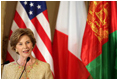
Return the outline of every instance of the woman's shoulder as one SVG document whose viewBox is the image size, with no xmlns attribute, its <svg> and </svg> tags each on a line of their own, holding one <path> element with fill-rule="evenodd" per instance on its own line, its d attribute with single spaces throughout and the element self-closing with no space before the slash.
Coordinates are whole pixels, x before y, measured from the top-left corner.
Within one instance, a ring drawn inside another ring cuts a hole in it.
<svg viewBox="0 0 118 80">
<path fill-rule="evenodd" d="M 3 66 L 7 68 L 8 68 L 16 66 L 17 62 L 16 64 L 16 61 L 14 61 L 9 63 L 5 65 Z"/>
<path fill-rule="evenodd" d="M 43 67 L 49 67 L 49 63 L 44 62 L 40 60 L 36 59 L 36 64 Z"/>
</svg>

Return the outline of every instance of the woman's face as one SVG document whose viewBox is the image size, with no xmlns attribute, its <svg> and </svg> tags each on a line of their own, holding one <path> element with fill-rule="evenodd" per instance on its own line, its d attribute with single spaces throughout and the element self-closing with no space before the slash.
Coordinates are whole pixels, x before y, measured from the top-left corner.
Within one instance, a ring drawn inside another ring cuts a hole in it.
<svg viewBox="0 0 118 80">
<path fill-rule="evenodd" d="M 16 50 L 17 50 L 21 57 L 27 58 L 28 56 L 32 56 L 31 55 L 33 44 L 30 39 L 27 35 L 23 35 L 23 37 L 22 35 L 18 42 L 16 46 Z"/>
</svg>

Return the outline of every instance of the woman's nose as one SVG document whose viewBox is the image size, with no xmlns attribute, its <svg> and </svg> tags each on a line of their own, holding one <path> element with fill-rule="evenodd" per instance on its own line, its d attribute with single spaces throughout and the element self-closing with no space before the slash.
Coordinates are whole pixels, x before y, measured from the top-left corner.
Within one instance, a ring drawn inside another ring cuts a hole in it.
<svg viewBox="0 0 118 80">
<path fill-rule="evenodd" d="M 22 47 L 27 48 L 27 44 L 23 44 L 25 45 Z"/>
</svg>

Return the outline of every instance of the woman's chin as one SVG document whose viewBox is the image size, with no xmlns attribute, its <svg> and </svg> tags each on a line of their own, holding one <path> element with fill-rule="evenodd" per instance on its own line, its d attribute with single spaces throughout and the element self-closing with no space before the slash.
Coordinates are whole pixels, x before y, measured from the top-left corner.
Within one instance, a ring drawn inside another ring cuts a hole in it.
<svg viewBox="0 0 118 80">
<path fill-rule="evenodd" d="M 23 55 L 24 58 L 30 57 L 30 55 Z"/>
</svg>

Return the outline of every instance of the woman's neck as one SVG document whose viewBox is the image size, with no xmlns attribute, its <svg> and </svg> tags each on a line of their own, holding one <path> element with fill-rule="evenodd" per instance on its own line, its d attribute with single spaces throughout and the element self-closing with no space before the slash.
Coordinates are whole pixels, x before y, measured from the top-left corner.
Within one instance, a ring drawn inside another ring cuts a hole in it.
<svg viewBox="0 0 118 80">
<path fill-rule="evenodd" d="M 18 64 L 22 66 L 25 66 L 25 65 L 27 58 L 21 57 L 20 55 L 20 57 L 17 61 Z M 31 65 L 35 62 L 35 58 L 32 56 L 30 56 L 30 60 L 27 62 L 26 66 L 27 66 Z"/>
</svg>

